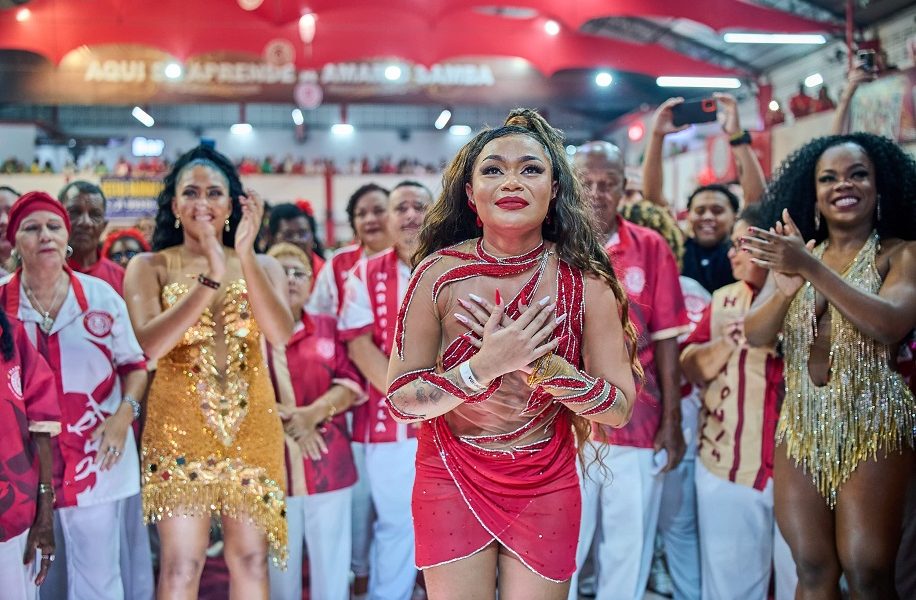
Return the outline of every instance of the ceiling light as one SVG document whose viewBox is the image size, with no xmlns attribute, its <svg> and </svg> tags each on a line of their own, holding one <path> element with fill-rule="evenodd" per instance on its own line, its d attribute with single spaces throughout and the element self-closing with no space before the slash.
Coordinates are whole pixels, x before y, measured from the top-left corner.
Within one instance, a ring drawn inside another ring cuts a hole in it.
<svg viewBox="0 0 916 600">
<path fill-rule="evenodd" d="M 776 34 L 754 33 L 726 33 L 723 37 L 724 41 L 728 43 L 763 44 L 812 44 L 816 45 L 825 44 L 826 40 L 825 36 L 818 34 Z"/>
<path fill-rule="evenodd" d="M 300 39 L 306 44 L 310 44 L 314 39 L 316 31 L 316 17 L 314 13 L 305 13 L 300 18 L 298 24 Z"/>
<path fill-rule="evenodd" d="M 645 131 L 645 127 L 641 121 L 638 121 L 629 126 L 627 133 L 629 140 L 635 142 L 640 140 L 643 138 Z"/>
<path fill-rule="evenodd" d="M 559 34 L 561 30 L 561 26 L 557 21 L 553 20 L 547 20 L 544 24 L 544 29 L 547 34 L 551 36 L 555 36 Z"/>
<path fill-rule="evenodd" d="M 348 123 L 337 123 L 332 125 L 330 130 L 332 134 L 339 136 L 343 136 L 352 135 L 355 131 L 354 126 Z"/>
<path fill-rule="evenodd" d="M 299 126 L 304 124 L 304 116 L 302 112 L 298 107 L 292 111 L 292 118 L 295 125 Z"/>
<path fill-rule="evenodd" d="M 611 74 L 603 71 L 596 74 L 595 78 L 595 82 L 597 86 L 603 87 L 607 87 L 611 85 L 613 78 Z"/>
<path fill-rule="evenodd" d="M 471 134 L 472 130 L 470 126 L 464 125 L 452 125 L 449 129 L 449 133 L 456 136 L 466 136 Z"/>
<path fill-rule="evenodd" d="M 741 82 L 737 78 L 721 77 L 691 77 L 669 76 L 662 76 L 657 78 L 656 82 L 659 87 L 680 87 L 703 88 L 716 88 L 735 89 L 741 87 Z"/>
<path fill-rule="evenodd" d="M 172 79 L 177 79 L 181 77 L 183 71 L 181 65 L 173 62 L 168 64 L 165 68 L 164 72 L 167 78 Z"/>
<path fill-rule="evenodd" d="M 805 78 L 804 83 L 806 87 L 811 88 L 815 87 L 823 83 L 823 76 L 819 73 L 815 73 Z"/>
<path fill-rule="evenodd" d="M 771 100 L 768 105 L 769 109 L 772 111 L 778 111 L 780 107 L 778 102 L 775 100 Z"/>
<path fill-rule="evenodd" d="M 386 67 L 384 73 L 386 79 L 390 81 L 396 81 L 401 78 L 402 72 L 402 68 L 396 65 L 391 65 Z"/>
<path fill-rule="evenodd" d="M 252 125 L 248 123 L 237 123 L 230 126 L 230 133 L 237 135 L 246 135 L 252 133 L 253 129 Z"/>
<path fill-rule="evenodd" d="M 576 153 L 576 146 L 572 144 L 565 146 L 565 150 L 567 154 L 567 155 L 572 156 Z"/>
<path fill-rule="evenodd" d="M 443 109 L 440 114 L 435 121 L 434 125 L 437 130 L 443 129 L 448 123 L 451 118 L 452 114 L 449 109 Z"/>
<path fill-rule="evenodd" d="M 30 9 L 26 8 L 21 8 L 16 14 L 15 18 L 17 22 L 23 22 L 28 21 L 31 17 L 31 13 Z"/>
<path fill-rule="evenodd" d="M 243 10 L 250 11 L 256 10 L 263 2 L 263 0 L 238 0 L 238 4 Z"/>
<path fill-rule="evenodd" d="M 131 115 L 147 127 L 152 127 L 155 122 L 152 116 L 138 106 L 135 106 L 132 111 Z"/>
</svg>

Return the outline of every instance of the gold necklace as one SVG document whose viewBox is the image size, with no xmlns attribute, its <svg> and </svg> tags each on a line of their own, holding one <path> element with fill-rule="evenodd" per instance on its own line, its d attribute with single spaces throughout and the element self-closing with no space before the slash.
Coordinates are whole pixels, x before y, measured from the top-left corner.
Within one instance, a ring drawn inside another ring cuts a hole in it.
<svg viewBox="0 0 916 600">
<path fill-rule="evenodd" d="M 61 286 L 58 285 L 49 310 L 45 310 L 29 286 L 25 282 L 24 276 L 22 281 L 26 294 L 34 308 L 37 308 L 39 313 L 42 315 L 42 320 L 38 327 L 47 335 L 53 327 L 55 319 L 51 317 L 51 312 L 57 304 L 59 297 Z"/>
</svg>

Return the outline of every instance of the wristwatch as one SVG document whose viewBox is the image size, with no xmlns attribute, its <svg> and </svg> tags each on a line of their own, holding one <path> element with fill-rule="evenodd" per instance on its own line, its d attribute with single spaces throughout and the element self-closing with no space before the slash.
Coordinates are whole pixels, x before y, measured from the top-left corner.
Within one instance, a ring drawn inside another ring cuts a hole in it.
<svg viewBox="0 0 916 600">
<path fill-rule="evenodd" d="M 125 394 L 122 399 L 122 403 L 126 403 L 130 405 L 133 413 L 133 418 L 134 420 L 138 419 L 140 415 L 141 409 L 139 402 L 135 399 L 129 394 Z"/>
<path fill-rule="evenodd" d="M 749 145 L 753 142 L 750 134 L 748 130 L 743 130 L 735 134 L 730 137 L 729 144 L 732 146 Z"/>
</svg>

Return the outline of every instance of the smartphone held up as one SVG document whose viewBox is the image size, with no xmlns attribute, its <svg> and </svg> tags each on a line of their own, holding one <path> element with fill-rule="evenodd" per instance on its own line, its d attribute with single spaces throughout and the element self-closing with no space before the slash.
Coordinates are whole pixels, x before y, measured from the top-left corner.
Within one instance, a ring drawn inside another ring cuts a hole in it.
<svg viewBox="0 0 916 600">
<path fill-rule="evenodd" d="M 715 98 L 704 98 L 699 100 L 687 101 L 676 105 L 671 108 L 672 120 L 672 124 L 677 127 L 685 125 L 703 123 L 715 121 L 717 117 L 717 102 Z"/>
</svg>

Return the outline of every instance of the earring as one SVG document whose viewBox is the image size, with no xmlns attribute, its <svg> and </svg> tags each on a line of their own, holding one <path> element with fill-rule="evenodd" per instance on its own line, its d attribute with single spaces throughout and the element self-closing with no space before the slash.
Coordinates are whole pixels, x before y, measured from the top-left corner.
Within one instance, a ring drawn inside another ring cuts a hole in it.
<svg viewBox="0 0 916 600">
<path fill-rule="evenodd" d="M 11 251 L 11 256 L 15 261 L 19 261 L 20 260 L 20 256 L 18 251 L 15 247 Z"/>
<path fill-rule="evenodd" d="M 879 193 L 876 197 L 876 218 L 877 222 L 880 222 L 882 218 L 881 213 L 881 197 Z"/>
<path fill-rule="evenodd" d="M 73 252 L 73 249 L 69 244 L 66 248 L 66 257 L 68 258 L 72 256 Z"/>
<path fill-rule="evenodd" d="M 819 210 L 815 209 L 814 220 L 815 230 L 819 230 L 820 228 L 820 218 L 821 216 Z"/>
<path fill-rule="evenodd" d="M 174 228 L 176 229 L 180 229 L 181 225 L 181 223 L 177 215 L 176 215 L 175 219 Z"/>
<path fill-rule="evenodd" d="M 483 226 L 483 224 L 479 216 L 477 216 L 476 219 L 476 224 L 478 228 L 482 228 Z"/>
<path fill-rule="evenodd" d="M 224 230 L 227 232 L 231 231 L 230 230 L 230 221 L 228 217 L 227 217 L 225 221 Z"/>
</svg>

